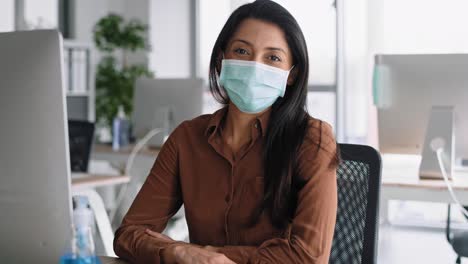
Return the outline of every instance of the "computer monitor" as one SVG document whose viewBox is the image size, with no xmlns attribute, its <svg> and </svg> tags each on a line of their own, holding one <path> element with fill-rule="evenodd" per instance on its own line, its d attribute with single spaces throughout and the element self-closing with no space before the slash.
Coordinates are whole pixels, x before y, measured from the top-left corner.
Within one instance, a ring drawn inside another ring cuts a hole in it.
<svg viewBox="0 0 468 264">
<path fill-rule="evenodd" d="M 184 121 L 192 119 L 202 114 L 203 108 L 204 85 L 202 79 L 163 79 L 141 78 L 136 81 L 134 96 L 134 109 L 132 118 L 134 135 L 138 138 L 142 138 L 146 133 L 155 128 L 163 129 L 162 133 L 156 135 L 150 140 L 148 145 L 155 147 L 159 147 L 163 145 L 165 139 L 172 131 L 176 127 Z"/>
<path fill-rule="evenodd" d="M 58 263 L 71 238 L 71 220 L 70 171 L 66 107 L 62 76 L 62 38 L 56 30 L 24 31 L 0 34 L 0 185 L 0 263 Z"/>
<path fill-rule="evenodd" d="M 468 54 L 419 54 L 417 55 L 377 55 L 375 59 L 374 80 L 374 100 L 378 109 L 379 143 L 380 151 L 384 153 L 413 154 L 422 154 L 423 158 L 422 167 L 425 159 L 431 160 L 432 166 L 436 174 L 432 177 L 439 178 L 440 172 L 435 154 L 429 146 L 434 138 L 440 137 L 448 140 L 455 139 L 454 143 L 446 141 L 445 148 L 449 160 L 447 165 L 452 167 L 454 158 L 468 159 Z"/>
</svg>

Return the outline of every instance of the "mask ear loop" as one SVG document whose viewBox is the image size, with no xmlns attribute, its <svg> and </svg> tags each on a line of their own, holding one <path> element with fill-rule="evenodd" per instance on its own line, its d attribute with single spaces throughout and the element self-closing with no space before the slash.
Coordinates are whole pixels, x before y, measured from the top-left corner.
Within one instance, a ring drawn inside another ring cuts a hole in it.
<svg viewBox="0 0 468 264">
<path fill-rule="evenodd" d="M 222 52 L 222 58 L 220 63 L 219 64 L 220 68 L 218 73 L 218 70 L 216 69 L 218 77 L 216 79 L 218 80 L 216 80 L 218 87 L 222 87 L 221 86 L 219 83 L 219 79 L 221 72 L 222 62 L 224 59 L 224 52 Z"/>
</svg>

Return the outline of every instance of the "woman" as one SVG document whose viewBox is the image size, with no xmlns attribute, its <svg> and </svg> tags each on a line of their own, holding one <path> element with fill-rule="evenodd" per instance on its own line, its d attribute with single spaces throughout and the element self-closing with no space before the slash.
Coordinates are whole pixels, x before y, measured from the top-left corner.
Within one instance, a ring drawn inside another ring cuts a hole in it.
<svg viewBox="0 0 468 264">
<path fill-rule="evenodd" d="M 335 222 L 337 206 L 336 167 L 338 163 L 337 150 L 331 127 L 326 123 L 309 116 L 305 111 L 308 75 L 308 56 L 304 37 L 296 21 L 287 10 L 272 1 L 259 0 L 236 9 L 224 26 L 213 48 L 210 66 L 210 89 L 215 98 L 227 106 L 211 115 L 205 115 L 183 123 L 173 132 L 163 147 L 147 179 L 116 233 L 114 247 L 117 255 L 132 262 L 149 263 L 328 263 Z M 177 242 L 160 233 L 183 203 L 192 243 Z"/>
</svg>

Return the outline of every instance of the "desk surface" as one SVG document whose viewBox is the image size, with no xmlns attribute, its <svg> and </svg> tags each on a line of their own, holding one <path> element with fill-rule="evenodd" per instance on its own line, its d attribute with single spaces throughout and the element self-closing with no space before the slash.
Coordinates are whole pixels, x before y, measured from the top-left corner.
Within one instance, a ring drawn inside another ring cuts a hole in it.
<svg viewBox="0 0 468 264">
<path fill-rule="evenodd" d="M 382 155 L 382 185 L 385 187 L 412 188 L 438 190 L 446 190 L 447 188 L 443 179 L 419 179 L 419 165 L 421 160 L 419 156 L 405 155 Z M 468 171 L 455 172 L 454 180 L 450 181 L 453 189 L 460 190 L 468 190 Z"/>
<path fill-rule="evenodd" d="M 402 177 L 401 178 L 383 179 L 382 184 L 386 187 L 419 188 L 423 189 L 442 190 L 446 190 L 447 187 L 443 179 L 437 180 L 439 179 L 406 179 Z M 450 181 L 451 185 L 454 190 L 463 190 L 468 191 L 468 182 L 464 181 L 460 181 L 454 180 L 455 181 Z"/>
<path fill-rule="evenodd" d="M 127 262 L 121 259 L 112 257 L 100 257 L 100 259 L 102 263 L 103 264 L 128 264 Z"/>
<path fill-rule="evenodd" d="M 116 175 L 94 174 L 83 174 L 79 175 L 75 174 L 72 178 L 72 189 L 79 189 L 94 188 L 98 187 L 114 185 L 128 183 L 130 180 L 130 176 L 126 175 Z"/>
<path fill-rule="evenodd" d="M 112 145 L 108 144 L 98 143 L 93 146 L 93 152 L 101 154 L 120 154 L 129 155 L 135 145 L 131 144 L 120 149 L 116 151 L 112 150 Z M 157 156 L 160 150 L 160 148 L 156 148 L 144 146 L 139 152 L 139 154 L 155 157 Z"/>
</svg>

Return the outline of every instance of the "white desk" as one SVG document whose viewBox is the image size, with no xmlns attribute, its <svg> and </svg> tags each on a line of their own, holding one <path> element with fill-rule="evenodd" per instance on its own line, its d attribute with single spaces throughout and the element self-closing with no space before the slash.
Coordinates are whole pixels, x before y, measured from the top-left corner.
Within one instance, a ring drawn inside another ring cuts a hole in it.
<svg viewBox="0 0 468 264">
<path fill-rule="evenodd" d="M 83 189 L 96 188 L 98 187 L 109 186 L 128 183 L 130 180 L 130 176 L 126 175 L 117 175 L 95 174 L 73 174 L 72 177 L 72 191 Z"/>
<path fill-rule="evenodd" d="M 447 203 L 454 203 L 443 180 L 439 180 L 419 179 L 419 169 L 420 157 L 412 156 L 408 156 L 382 155 L 382 182 L 380 210 L 381 212 L 381 218 L 384 222 L 388 220 L 388 202 L 391 200 L 402 200 Z M 468 205 L 468 172 L 460 173 L 454 179 L 451 184 L 460 202 Z"/>
<path fill-rule="evenodd" d="M 93 154 L 98 154 L 96 155 L 105 154 L 112 154 L 125 155 L 129 155 L 131 152 L 135 144 L 131 144 L 120 149 L 116 151 L 112 150 L 112 145 L 108 144 L 106 144 L 98 143 L 93 146 Z M 143 147 L 139 153 L 140 155 L 144 155 L 153 157 L 153 158 L 157 156 L 160 150 L 160 148 L 155 148 L 146 146 L 144 147 Z"/>
</svg>

